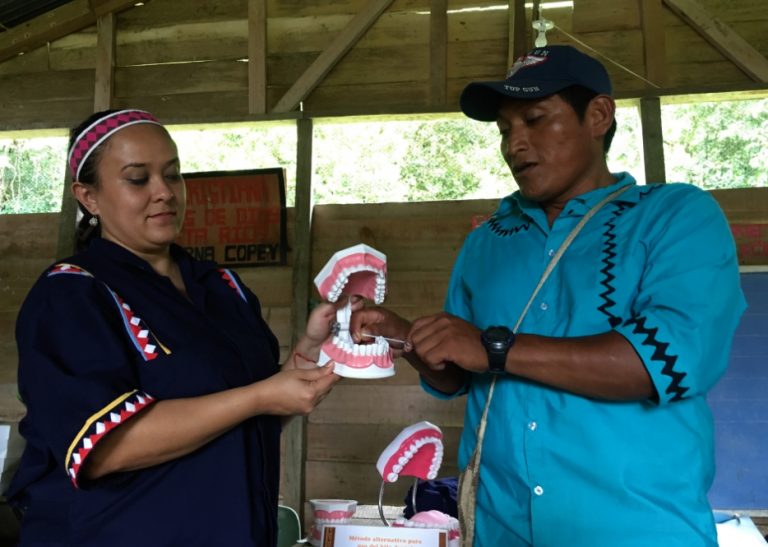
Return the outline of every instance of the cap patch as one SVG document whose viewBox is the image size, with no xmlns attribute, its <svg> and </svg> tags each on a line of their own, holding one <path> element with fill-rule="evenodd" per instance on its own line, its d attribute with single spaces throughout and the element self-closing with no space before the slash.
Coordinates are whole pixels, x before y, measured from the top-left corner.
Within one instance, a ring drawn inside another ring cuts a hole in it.
<svg viewBox="0 0 768 547">
<path fill-rule="evenodd" d="M 514 63 L 507 73 L 506 78 L 509 79 L 521 69 L 527 67 L 538 65 L 546 61 L 548 57 L 539 55 L 527 54 L 529 55 L 522 56 Z"/>
</svg>

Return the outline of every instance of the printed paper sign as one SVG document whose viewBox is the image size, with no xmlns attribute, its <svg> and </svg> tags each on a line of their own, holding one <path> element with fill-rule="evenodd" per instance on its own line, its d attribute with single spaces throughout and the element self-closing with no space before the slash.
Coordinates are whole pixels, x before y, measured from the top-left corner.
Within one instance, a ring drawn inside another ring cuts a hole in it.
<svg viewBox="0 0 768 547">
<path fill-rule="evenodd" d="M 447 547 L 447 534 L 444 530 L 395 527 L 387 527 L 348 525 L 326 525 L 323 530 L 323 540 L 321 544 L 324 547 Z"/>
<path fill-rule="evenodd" d="M 286 215 L 284 173 L 282 168 L 242 171 L 193 173 L 183 175 L 187 183 L 187 208 L 182 229 L 176 242 L 196 258 L 203 260 L 214 260 L 222 266 L 253 266 L 286 264 Z"/>
</svg>

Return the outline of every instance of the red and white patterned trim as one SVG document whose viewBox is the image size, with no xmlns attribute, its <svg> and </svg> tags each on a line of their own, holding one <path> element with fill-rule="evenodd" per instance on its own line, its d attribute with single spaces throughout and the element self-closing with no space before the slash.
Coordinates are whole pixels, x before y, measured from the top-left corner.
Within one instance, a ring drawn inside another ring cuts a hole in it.
<svg viewBox="0 0 768 547">
<path fill-rule="evenodd" d="M 146 123 L 161 125 L 157 119 L 146 111 L 130 109 L 111 113 L 95 121 L 81 133 L 73 144 L 68 159 L 69 165 L 73 180 L 78 181 L 82 166 L 90 155 L 99 145 L 116 132 L 131 125 Z"/>
<path fill-rule="evenodd" d="M 240 286 L 237 282 L 235 276 L 230 270 L 222 267 L 219 271 L 222 277 L 235 292 L 239 295 L 241 299 L 247 303 L 247 299 L 244 292 Z"/>
<path fill-rule="evenodd" d="M 114 291 L 107 285 L 103 283 L 109 292 L 123 320 L 123 324 L 130 340 L 138 352 L 145 361 L 154 360 L 158 355 L 158 347 L 166 354 L 171 354 L 171 350 L 162 344 L 145 324 L 140 317 L 136 316 L 129 305 Z M 67 274 L 80 275 L 95 278 L 92 274 L 76 265 L 65 263 L 58 263 L 48 272 L 48 276 Z"/>
<path fill-rule="evenodd" d="M 143 322 L 141 318 L 134 314 L 130 306 L 116 293 L 107 287 L 115 302 L 122 317 L 125 329 L 134 346 L 145 361 L 149 361 L 155 359 L 158 355 L 157 348 L 160 347 L 169 355 L 170 351 L 159 343 L 149 329 Z"/>
<path fill-rule="evenodd" d="M 107 433 L 137 414 L 155 401 L 153 397 L 143 392 L 133 391 L 123 396 L 92 416 L 80 431 L 70 447 L 65 462 L 67 472 L 74 486 L 79 488 L 78 479 L 80 470 L 90 452 Z"/>
<path fill-rule="evenodd" d="M 48 277 L 61 274 L 69 274 L 82 275 L 88 277 L 94 277 L 91 273 L 84 269 L 78 266 L 72 264 L 66 263 L 58 263 L 49 270 L 47 274 Z"/>
</svg>

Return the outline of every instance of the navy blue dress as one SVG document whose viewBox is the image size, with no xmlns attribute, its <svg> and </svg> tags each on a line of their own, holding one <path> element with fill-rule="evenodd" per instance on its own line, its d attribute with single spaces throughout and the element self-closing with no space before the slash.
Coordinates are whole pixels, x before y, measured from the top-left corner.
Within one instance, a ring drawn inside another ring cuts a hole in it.
<svg viewBox="0 0 768 547">
<path fill-rule="evenodd" d="M 180 268 L 189 298 L 185 298 L 166 277 L 158 275 L 145 261 L 114 243 L 98 238 L 81 254 L 53 265 L 33 286 L 19 313 L 16 336 L 19 352 L 19 390 L 28 411 L 19 428 L 27 443 L 19 468 L 6 496 L 23 514 L 21 545 L 133 546 L 139 544 L 158 546 L 270 546 L 276 543 L 276 512 L 279 483 L 279 417 L 259 416 L 246 421 L 192 453 L 169 462 L 133 472 L 120 472 L 90 482 L 78 473 L 90 450 L 110 431 L 158 401 L 204 395 L 260 381 L 278 372 L 279 344 L 262 318 L 259 302 L 234 273 L 211 262 L 196 261 L 175 245 L 171 251 Z"/>
</svg>

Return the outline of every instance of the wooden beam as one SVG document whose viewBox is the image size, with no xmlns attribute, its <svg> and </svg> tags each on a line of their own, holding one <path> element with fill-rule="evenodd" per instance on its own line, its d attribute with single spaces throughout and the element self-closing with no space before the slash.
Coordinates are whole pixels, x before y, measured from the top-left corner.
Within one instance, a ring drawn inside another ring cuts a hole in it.
<svg viewBox="0 0 768 547">
<path fill-rule="evenodd" d="M 313 123 L 311 118 L 299 118 L 297 122 L 297 154 L 294 231 L 294 239 L 292 247 L 293 259 L 293 302 L 291 310 L 291 322 L 293 333 L 291 344 L 292 348 L 303 334 L 309 313 L 311 252 L 311 195 Z M 306 430 L 307 421 L 305 417 L 294 417 L 283 431 L 285 461 L 283 467 L 283 503 L 297 510 L 303 518 L 305 482 Z"/>
<path fill-rule="evenodd" d="M 114 95 L 114 74 L 116 43 L 116 17 L 114 13 L 109 13 L 98 18 L 97 23 L 97 36 L 95 78 L 94 112 L 111 109 Z"/>
<path fill-rule="evenodd" d="M 508 4 L 509 28 L 509 42 L 507 58 L 507 68 L 511 68 L 516 60 L 527 52 L 529 43 L 528 30 L 526 19 L 525 0 L 509 0 Z"/>
<path fill-rule="evenodd" d="M 645 77 L 659 87 L 667 86 L 665 29 L 663 22 L 663 0 L 638 0 L 640 10 L 641 26 L 643 34 L 643 47 L 645 70 Z M 651 86 L 646 83 L 647 88 Z"/>
<path fill-rule="evenodd" d="M 431 0 L 430 15 L 430 101 L 433 106 L 444 105 L 447 99 L 447 35 L 448 29 L 447 0 Z"/>
<path fill-rule="evenodd" d="M 75 225 L 78 207 L 77 202 L 71 191 L 71 187 L 72 179 L 68 162 L 66 162 L 65 173 L 65 178 L 62 197 L 62 207 L 59 216 L 58 243 L 57 244 L 56 259 L 62 259 L 72 255 L 75 250 Z"/>
<path fill-rule="evenodd" d="M 754 80 L 760 82 L 768 82 L 768 60 L 730 27 L 720 20 L 708 14 L 697 0 L 663 0 L 670 9 L 684 20 L 727 58 Z"/>
<path fill-rule="evenodd" d="M 127 9 L 135 4 L 135 0 L 73 0 L 31 20 L 0 34 L 0 62 L 4 61 L 42 46 L 50 42 L 86 28 L 95 24 L 98 16 Z"/>
<path fill-rule="evenodd" d="M 248 90 L 249 114 L 266 114 L 266 86 L 267 44 L 267 21 L 266 0 L 249 0 L 248 7 Z"/>
<path fill-rule="evenodd" d="M 659 97 L 646 97 L 641 99 L 639 105 L 642 130 L 643 149 L 645 170 L 645 178 L 647 183 L 656 182 L 666 182 L 661 113 Z"/>
<path fill-rule="evenodd" d="M 285 112 L 295 109 L 301 101 L 305 99 L 330 71 L 359 40 L 378 18 L 391 4 L 394 0 L 369 0 L 368 4 L 356 15 L 352 19 L 330 44 L 288 90 L 275 106 L 272 112 Z"/>
<path fill-rule="evenodd" d="M 96 17 L 100 17 L 110 13 L 117 13 L 135 6 L 138 0 L 90 0 L 91 8 Z"/>
</svg>

